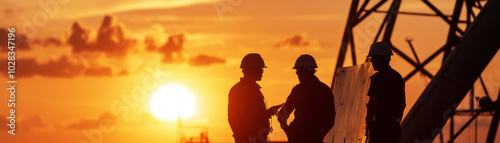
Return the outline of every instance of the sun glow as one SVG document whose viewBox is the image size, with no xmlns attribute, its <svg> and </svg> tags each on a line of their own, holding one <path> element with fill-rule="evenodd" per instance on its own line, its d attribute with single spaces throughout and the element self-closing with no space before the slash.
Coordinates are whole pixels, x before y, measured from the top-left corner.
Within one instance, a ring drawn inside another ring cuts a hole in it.
<svg viewBox="0 0 500 143">
<path fill-rule="evenodd" d="M 177 117 L 184 118 L 189 117 L 193 115 L 195 111 L 195 107 L 194 96 L 187 88 L 181 85 L 175 84 L 170 84 L 162 86 L 159 89 L 153 93 L 150 103 L 150 111 L 156 118 L 165 120 L 166 119 L 176 119 Z"/>
</svg>

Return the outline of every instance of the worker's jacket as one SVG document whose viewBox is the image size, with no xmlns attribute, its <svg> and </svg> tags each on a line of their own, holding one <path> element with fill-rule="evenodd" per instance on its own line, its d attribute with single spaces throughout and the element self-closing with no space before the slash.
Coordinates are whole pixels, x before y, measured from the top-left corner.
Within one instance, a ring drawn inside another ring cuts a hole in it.
<svg viewBox="0 0 500 143">
<path fill-rule="evenodd" d="M 394 70 L 390 66 L 381 69 L 371 77 L 371 82 L 370 87 L 368 92 L 368 96 L 377 96 L 376 110 L 375 117 L 375 123 L 387 122 L 392 121 L 392 122 L 397 121 L 397 119 L 402 117 L 404 109 L 406 105 L 405 100 L 405 81 L 398 72 Z"/>
<path fill-rule="evenodd" d="M 234 138 L 245 138 L 249 136 L 255 137 L 256 136 L 267 136 L 270 126 L 269 119 L 271 114 L 267 113 L 264 97 L 260 90 L 261 87 L 254 81 L 248 81 L 241 77 L 240 82 L 239 82 L 231 88 L 229 93 L 228 110 L 228 120 L 233 133 Z"/>
<path fill-rule="evenodd" d="M 304 140 L 304 138 L 310 138 L 305 140 L 312 141 L 314 139 L 318 140 L 322 142 L 323 137 L 327 134 L 334 124 L 335 118 L 335 113 L 334 96 L 332 90 L 325 84 L 321 82 L 315 75 L 313 78 L 306 79 L 294 87 L 289 95 L 285 104 L 277 115 L 281 118 L 281 114 L 285 114 L 286 118 L 295 110 L 294 115 L 294 120 L 290 123 L 289 130 L 291 131 L 285 131 L 289 137 L 289 141 L 293 141 L 292 137 L 306 136 L 300 140 Z M 281 122 L 286 122 L 284 119 L 277 119 Z"/>
</svg>

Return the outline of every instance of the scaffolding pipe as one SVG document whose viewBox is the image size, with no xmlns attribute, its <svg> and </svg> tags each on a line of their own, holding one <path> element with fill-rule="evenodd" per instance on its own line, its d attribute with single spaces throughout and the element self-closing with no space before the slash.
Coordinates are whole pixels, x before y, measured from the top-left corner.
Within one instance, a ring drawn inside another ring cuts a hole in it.
<svg viewBox="0 0 500 143">
<path fill-rule="evenodd" d="M 401 142 L 410 143 L 432 142 L 446 122 L 471 88 L 477 79 L 495 55 L 500 47 L 500 24 L 500 1 L 489 0 L 479 14 L 477 18 L 468 29 L 461 40 L 445 61 L 434 78 L 431 81 L 403 121 L 402 126 L 403 133 Z"/>
</svg>

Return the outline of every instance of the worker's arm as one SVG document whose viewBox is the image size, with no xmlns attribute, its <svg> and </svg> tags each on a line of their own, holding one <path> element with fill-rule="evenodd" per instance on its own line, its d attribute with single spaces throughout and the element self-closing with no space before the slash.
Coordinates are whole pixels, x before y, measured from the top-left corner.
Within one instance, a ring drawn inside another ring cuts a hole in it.
<svg viewBox="0 0 500 143">
<path fill-rule="evenodd" d="M 228 121 L 231 128 L 235 136 L 248 134 L 247 126 L 245 123 L 246 113 L 245 108 L 246 104 L 245 99 L 241 98 L 246 96 L 242 95 L 246 92 L 241 91 L 241 89 L 237 87 L 235 88 L 233 87 L 230 91 L 229 95 L 228 104 Z"/>
<path fill-rule="evenodd" d="M 277 117 L 278 115 L 278 121 L 280 124 L 282 129 L 285 130 L 288 126 L 288 125 L 287 121 L 291 113 L 292 112 L 288 113 L 286 108 L 288 108 L 287 105 L 283 105 L 285 106 L 279 111 Z"/>
<path fill-rule="evenodd" d="M 293 111 L 295 109 L 296 91 L 297 86 L 293 88 L 291 93 L 288 97 L 287 100 L 281 109 L 278 113 L 278 121 L 280 124 L 282 129 L 286 131 L 287 126 L 288 128 L 288 124 L 287 122 L 290 115 Z"/>
<path fill-rule="evenodd" d="M 398 117 L 397 115 L 399 123 L 401 123 L 402 120 L 405 107 L 406 107 L 405 98 L 404 98 L 403 99 L 403 100 L 401 104 L 402 104 L 401 107 L 398 112 Z M 403 94 L 403 98 L 404 96 Z"/>
<path fill-rule="evenodd" d="M 327 105 L 328 106 L 324 108 L 328 110 L 325 110 L 327 115 L 325 119 L 326 119 L 326 123 L 324 127 L 322 129 L 321 136 L 325 137 L 334 125 L 335 123 L 335 114 L 336 116 L 335 105 L 334 96 L 331 90 L 330 91 L 329 87 L 327 91 L 328 93 L 325 100 L 325 105 Z"/>
<path fill-rule="evenodd" d="M 270 118 L 272 117 L 270 116 L 276 115 L 278 111 L 284 104 L 285 103 L 277 105 L 276 105 L 268 109 L 267 110 L 267 117 Z"/>
<path fill-rule="evenodd" d="M 377 106 L 378 100 L 378 96 L 380 96 L 381 91 L 382 87 L 380 87 L 384 84 L 380 83 L 382 80 L 378 73 L 376 73 L 371 77 L 369 90 L 367 94 L 369 97 L 369 101 L 367 105 L 367 115 L 365 119 L 368 130 L 372 124 L 373 121 L 376 116 Z"/>
<path fill-rule="evenodd" d="M 378 96 L 376 95 L 371 95 L 369 101 L 367 105 L 367 115 L 365 119 L 366 121 L 367 126 L 370 126 L 374 119 L 376 115 L 377 105 Z"/>
</svg>

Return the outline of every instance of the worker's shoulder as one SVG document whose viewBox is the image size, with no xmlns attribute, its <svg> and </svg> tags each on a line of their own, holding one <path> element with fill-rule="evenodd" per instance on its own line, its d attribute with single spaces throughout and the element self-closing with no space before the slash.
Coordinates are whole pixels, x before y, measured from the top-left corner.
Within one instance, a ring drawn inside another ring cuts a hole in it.
<svg viewBox="0 0 500 143">
<path fill-rule="evenodd" d="M 233 85 L 231 89 L 239 88 L 243 87 L 243 83 L 240 81 L 238 82 L 234 85 Z"/>
<path fill-rule="evenodd" d="M 371 77 L 372 81 L 374 79 L 383 79 L 392 78 L 399 79 L 403 79 L 400 73 L 395 70 L 391 68 L 385 70 L 381 70 L 372 75 Z"/>
<path fill-rule="evenodd" d="M 404 79 L 403 78 L 399 72 L 391 68 L 388 72 L 388 74 L 389 74 L 395 78 L 400 80 Z"/>
<path fill-rule="evenodd" d="M 245 87 L 245 86 L 241 81 L 239 82 L 238 82 L 234 85 L 232 86 L 230 90 L 230 94 L 235 92 L 243 90 Z"/>
<path fill-rule="evenodd" d="M 319 80 L 317 82 L 317 86 L 324 89 L 330 89 L 330 87 L 326 84 L 323 82 Z"/>
<path fill-rule="evenodd" d="M 319 80 L 316 80 L 318 81 L 304 83 L 300 83 L 294 86 L 292 90 L 296 90 L 311 89 L 326 89 L 330 90 L 330 87 L 324 83 Z"/>
<path fill-rule="evenodd" d="M 251 83 L 247 82 L 241 81 L 237 83 L 230 89 L 230 92 L 242 92 L 253 91 L 260 90 L 261 87 L 256 83 Z"/>
<path fill-rule="evenodd" d="M 303 83 L 299 83 L 295 85 L 292 89 L 292 91 L 295 90 L 297 90 L 304 87 L 306 85 Z"/>
</svg>

